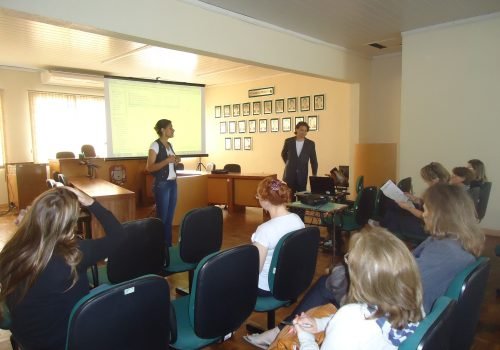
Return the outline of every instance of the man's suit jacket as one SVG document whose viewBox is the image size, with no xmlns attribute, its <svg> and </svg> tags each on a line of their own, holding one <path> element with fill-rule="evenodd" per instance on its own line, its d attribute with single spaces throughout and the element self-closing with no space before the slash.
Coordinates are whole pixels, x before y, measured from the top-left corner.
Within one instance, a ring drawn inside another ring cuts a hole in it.
<svg viewBox="0 0 500 350">
<path fill-rule="evenodd" d="M 296 137 L 290 137 L 285 140 L 281 156 L 285 164 L 285 168 L 283 176 L 283 180 L 292 188 L 297 191 L 302 191 L 306 189 L 308 177 L 308 164 L 310 160 L 313 175 L 317 174 L 318 165 L 314 142 L 306 138 L 301 152 L 299 156 L 297 155 L 296 144 Z"/>
</svg>

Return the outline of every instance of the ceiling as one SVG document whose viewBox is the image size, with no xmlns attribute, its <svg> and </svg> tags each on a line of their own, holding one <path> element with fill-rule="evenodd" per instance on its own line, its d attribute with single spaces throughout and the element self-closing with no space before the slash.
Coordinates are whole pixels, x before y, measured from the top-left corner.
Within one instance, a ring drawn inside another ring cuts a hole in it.
<svg viewBox="0 0 500 350">
<path fill-rule="evenodd" d="M 139 43 L 40 22 L 21 17 L 14 13 L 0 8 L 0 67 L 16 67 L 40 70 L 64 71 L 154 79 L 218 85 L 235 83 L 273 77 L 284 73 L 280 71 L 217 58 L 153 47 Z M 401 32 L 500 11 L 500 0 L 205 0 L 182 0 L 195 5 L 257 23 L 351 50 L 367 57 L 401 51 Z M 367 45 L 375 41 L 388 47 L 384 49 L 377 49 Z"/>
</svg>

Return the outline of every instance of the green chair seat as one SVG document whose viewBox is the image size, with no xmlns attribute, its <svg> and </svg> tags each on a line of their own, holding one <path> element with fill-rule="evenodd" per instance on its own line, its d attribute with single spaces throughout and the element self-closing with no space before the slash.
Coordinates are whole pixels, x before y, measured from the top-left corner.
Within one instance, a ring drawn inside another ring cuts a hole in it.
<svg viewBox="0 0 500 350">
<path fill-rule="evenodd" d="M 177 338 L 175 343 L 170 344 L 173 348 L 186 350 L 193 349 L 199 349 L 213 343 L 217 342 L 221 337 L 209 339 L 200 338 L 195 333 L 193 328 L 190 324 L 191 322 L 189 316 L 189 307 L 190 301 L 189 296 L 185 296 L 172 301 L 172 305 L 175 311 L 177 327 Z"/>
<path fill-rule="evenodd" d="M 283 301 L 275 299 L 274 297 L 262 297 L 258 296 L 256 304 L 254 310 L 258 312 L 266 312 L 269 310 L 273 310 L 278 309 L 278 308 L 287 306 L 290 304 L 290 300 Z"/>
<path fill-rule="evenodd" d="M 169 266 L 165 268 L 165 273 L 169 274 L 177 273 L 196 269 L 197 263 L 188 263 L 182 260 L 180 256 L 180 249 L 179 244 L 168 248 L 169 252 L 170 260 Z"/>
</svg>

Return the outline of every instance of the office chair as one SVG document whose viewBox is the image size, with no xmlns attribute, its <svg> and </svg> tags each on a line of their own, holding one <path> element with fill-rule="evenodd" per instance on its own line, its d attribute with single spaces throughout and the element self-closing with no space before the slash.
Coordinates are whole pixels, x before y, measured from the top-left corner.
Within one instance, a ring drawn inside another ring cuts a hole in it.
<svg viewBox="0 0 500 350">
<path fill-rule="evenodd" d="M 85 158 L 92 158 L 96 157 L 96 153 L 94 148 L 92 145 L 86 144 L 84 145 L 82 145 L 81 150 Z"/>
<path fill-rule="evenodd" d="M 241 166 L 238 164 L 233 164 L 229 163 L 231 164 L 225 164 L 224 168 L 223 169 L 228 171 L 229 172 L 237 173 L 241 173 Z"/>
<path fill-rule="evenodd" d="M 492 184 L 491 182 L 485 182 L 480 185 L 479 200 L 477 206 L 477 211 L 478 219 L 481 220 L 484 218 L 486 211 L 488 203 L 491 190 Z"/>
<path fill-rule="evenodd" d="M 185 168 L 183 163 L 181 162 L 176 164 L 175 165 L 175 170 L 184 170 L 184 168 Z"/>
<path fill-rule="evenodd" d="M 309 287 L 313 278 L 315 272 L 317 255 L 320 235 L 318 226 L 312 226 L 290 232 L 281 238 L 275 248 L 269 270 L 268 280 L 272 296 L 262 297 L 258 295 L 254 310 L 257 312 L 267 312 L 267 328 L 271 329 L 275 327 L 275 310 L 282 307 L 288 306 L 295 302 L 299 295 Z M 259 329 L 251 325 L 247 325 L 247 330 L 252 333 Z"/>
<path fill-rule="evenodd" d="M 73 152 L 69 151 L 61 151 L 56 153 L 56 159 L 73 158 L 75 158 L 75 154 Z"/>
<path fill-rule="evenodd" d="M 93 290 L 74 306 L 69 318 L 67 335 L 66 350 L 102 350 L 117 349 L 140 350 L 145 349 L 166 350 L 170 341 L 170 297 L 168 281 L 159 276 L 148 275 L 115 285 L 107 285 Z"/>
<path fill-rule="evenodd" d="M 375 203 L 374 213 L 371 218 L 376 221 L 380 221 L 384 216 L 387 210 L 388 206 L 392 200 L 386 196 L 384 195 L 383 191 L 379 188 L 377 192 Z"/>
<path fill-rule="evenodd" d="M 175 317 L 172 323 L 177 326 L 172 328 L 173 337 L 170 346 L 176 349 L 199 349 L 220 341 L 237 329 L 252 313 L 257 297 L 257 292 L 259 269 L 259 256 L 258 249 L 252 245 L 242 245 L 223 251 L 211 254 L 201 260 L 194 273 L 193 283 L 191 294 L 177 299 L 172 302 Z"/>
<path fill-rule="evenodd" d="M 69 185 L 68 181 L 66 179 L 65 175 L 61 173 L 58 173 L 57 175 L 58 179 L 56 181 L 60 182 L 62 185 L 67 186 Z"/>
<path fill-rule="evenodd" d="M 334 224 L 343 231 L 349 232 L 359 230 L 365 226 L 370 218 L 372 217 L 375 210 L 377 193 L 378 189 L 374 186 L 361 189 L 357 196 L 356 200 L 352 208 L 341 213 L 335 216 Z"/>
<path fill-rule="evenodd" d="M 94 287 L 100 284 L 107 283 L 116 284 L 139 277 L 144 275 L 151 274 L 163 275 L 163 270 L 165 266 L 165 262 L 169 261 L 168 252 L 165 248 L 164 228 L 163 223 L 159 218 L 146 218 L 144 219 L 134 220 L 123 223 L 125 234 L 123 238 L 118 245 L 109 256 L 106 264 L 99 267 L 97 280 L 94 279 Z"/>
<path fill-rule="evenodd" d="M 450 339 L 452 336 L 452 327 L 454 315 L 454 310 L 456 306 L 456 301 L 444 295 L 436 300 L 431 311 L 419 324 L 414 333 L 409 335 L 407 339 L 397 348 L 400 350 L 449 350 L 454 348 L 450 347 Z"/>
<path fill-rule="evenodd" d="M 206 256 L 220 250 L 222 244 L 223 228 L 223 220 L 222 211 L 219 207 L 213 206 L 194 209 L 186 213 L 179 228 L 179 241 L 177 245 L 168 248 L 169 263 L 165 270 L 166 275 L 188 271 L 189 273 L 189 288 L 191 288 L 194 270 L 199 262 Z"/>
<path fill-rule="evenodd" d="M 448 288 L 445 295 L 457 301 L 457 303 L 453 318 L 451 345 L 451 349 L 456 350 L 463 350 L 470 349 L 473 342 L 474 336 L 480 313 L 480 308 L 484 295 L 490 269 L 489 257 L 479 257 L 476 261 L 468 266 L 453 279 Z"/>
</svg>

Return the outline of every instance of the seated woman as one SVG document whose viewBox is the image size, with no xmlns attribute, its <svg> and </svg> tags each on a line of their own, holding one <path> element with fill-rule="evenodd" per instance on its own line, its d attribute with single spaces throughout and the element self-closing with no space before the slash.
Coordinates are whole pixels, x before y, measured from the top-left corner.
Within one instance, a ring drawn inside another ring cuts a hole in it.
<svg viewBox="0 0 500 350">
<path fill-rule="evenodd" d="M 260 296 L 271 295 L 270 288 L 268 282 L 268 273 L 275 247 L 280 239 L 286 234 L 298 229 L 305 228 L 304 224 L 298 215 L 289 212 L 286 207 L 286 203 L 290 202 L 291 194 L 290 188 L 284 182 L 269 177 L 262 180 L 258 185 L 256 198 L 263 209 L 269 212 L 271 219 L 263 224 L 259 225 L 256 231 L 252 236 L 251 241 L 259 249 L 260 270 L 258 286 Z"/>
<path fill-rule="evenodd" d="M 434 301 L 445 293 L 451 281 L 457 273 L 473 262 L 481 254 L 485 239 L 484 234 L 478 225 L 473 202 L 463 189 L 449 184 L 437 184 L 428 188 L 423 196 L 424 204 L 423 218 L 426 230 L 431 234 L 427 239 L 414 249 L 413 253 L 420 271 L 423 289 L 423 305 L 426 312 L 430 312 Z M 292 321 L 293 317 L 313 307 L 329 303 L 337 305 L 342 301 L 337 289 L 342 288 L 342 267 L 337 266 L 330 277 L 322 276 L 309 290 L 291 314 L 284 321 Z M 258 335 L 248 336 L 248 341 L 257 346 L 269 346 L 279 332 L 280 326 Z M 332 279 L 331 277 L 336 277 L 334 283 L 329 283 Z"/>
<path fill-rule="evenodd" d="M 467 168 L 471 169 L 474 173 L 474 178 L 471 182 L 471 187 L 478 187 L 484 182 L 488 181 L 486 174 L 485 166 L 483 162 L 481 160 L 477 159 L 472 159 L 468 161 Z"/>
<path fill-rule="evenodd" d="M 88 267 L 107 257 L 124 235 L 122 226 L 110 212 L 89 196 L 73 188 L 67 187 L 57 187 L 43 193 L 36 198 L 24 217 L 14 235 L 7 243 L 0 254 L 0 302 L 7 304 L 11 318 L 11 330 L 14 337 L 23 349 L 51 349 L 56 350 L 65 348 L 67 327 L 71 311 L 76 302 L 89 292 L 89 283 L 86 272 Z M 105 229 L 106 237 L 94 240 L 79 240 L 75 234 L 80 210 L 80 204 L 87 207 L 96 217 Z"/>
<path fill-rule="evenodd" d="M 452 172 L 449 183 L 454 185 L 458 185 L 464 187 L 467 191 L 470 187 L 471 182 L 473 181 L 475 176 L 473 172 L 473 171 L 466 167 L 456 167 L 452 169 Z"/>
<path fill-rule="evenodd" d="M 397 234 L 408 234 L 415 238 L 419 238 L 423 240 L 428 236 L 425 232 L 422 217 L 422 199 L 409 193 L 405 193 L 412 203 L 405 202 L 396 202 L 386 210 L 384 217 L 380 222 L 381 226 L 386 228 L 390 231 Z M 425 183 L 429 186 L 439 183 L 448 183 L 450 176 L 448 171 L 440 163 L 432 162 L 421 169 L 420 174 Z"/>
<path fill-rule="evenodd" d="M 414 258 L 403 242 L 386 230 L 379 228 L 373 228 L 356 234 L 351 238 L 349 251 L 345 256 L 350 278 L 350 286 L 346 304 L 339 309 L 335 315 L 319 319 L 309 317 L 303 313 L 292 321 L 300 342 L 300 349 L 319 349 L 313 334 L 325 330 L 325 339 L 320 349 L 396 349 L 416 328 L 423 316 L 422 303 L 422 288 L 419 271 Z"/>
</svg>

